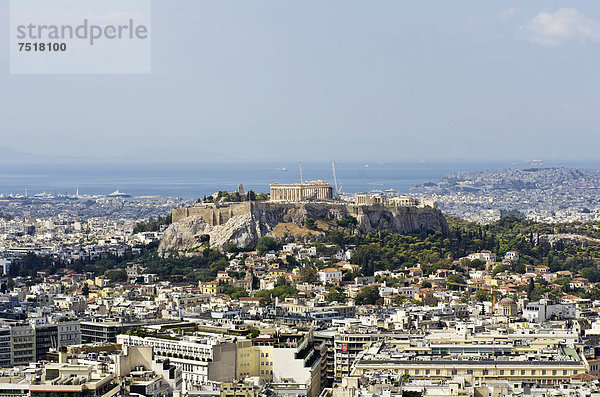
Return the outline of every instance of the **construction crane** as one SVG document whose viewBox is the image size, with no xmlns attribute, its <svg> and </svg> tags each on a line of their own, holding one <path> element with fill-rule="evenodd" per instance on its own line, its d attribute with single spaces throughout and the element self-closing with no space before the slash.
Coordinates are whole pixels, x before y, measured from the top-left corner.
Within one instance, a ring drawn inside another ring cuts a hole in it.
<svg viewBox="0 0 600 397">
<path fill-rule="evenodd" d="M 448 281 L 446 279 L 446 285 L 452 285 L 464 287 L 477 289 L 484 290 L 488 291 L 492 293 L 492 312 L 495 312 L 495 309 L 497 300 L 497 296 L 498 288 L 495 286 L 480 286 L 468 284 L 459 283 Z"/>
<path fill-rule="evenodd" d="M 338 187 L 336 173 L 334 161 L 331 162 L 331 163 L 333 174 L 335 189 L 336 194 L 339 195 L 340 191 L 339 189 L 338 191 Z"/>
</svg>

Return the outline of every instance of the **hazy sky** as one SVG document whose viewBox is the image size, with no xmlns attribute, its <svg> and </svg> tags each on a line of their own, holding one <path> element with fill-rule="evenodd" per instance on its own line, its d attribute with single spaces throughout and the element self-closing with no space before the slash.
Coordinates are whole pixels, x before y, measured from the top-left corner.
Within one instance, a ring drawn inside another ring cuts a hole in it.
<svg viewBox="0 0 600 397">
<path fill-rule="evenodd" d="M 600 139 L 600 3 L 594 1 L 536 1 L 518 2 L 488 1 L 295 1 L 153 0 L 152 74 L 148 76 L 10 76 L 7 29 L 0 29 L 0 59 L 4 67 L 0 77 L 0 144 L 22 152 L 112 160 L 193 162 L 207 160 L 356 160 L 360 161 L 449 160 L 517 160 L 530 159 L 597 160 Z M 9 25 L 9 1 L 0 1 L 0 27 Z"/>
</svg>

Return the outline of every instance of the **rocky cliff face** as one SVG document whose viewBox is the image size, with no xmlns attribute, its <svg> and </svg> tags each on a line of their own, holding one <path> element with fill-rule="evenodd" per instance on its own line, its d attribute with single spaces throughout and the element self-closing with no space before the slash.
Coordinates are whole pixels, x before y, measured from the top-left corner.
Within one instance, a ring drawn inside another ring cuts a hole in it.
<svg viewBox="0 0 600 397">
<path fill-rule="evenodd" d="M 321 203 L 309 204 L 268 204 L 254 206 L 249 212 L 231 217 L 224 225 L 212 225 L 200 216 L 191 216 L 174 223 L 166 230 L 158 250 L 163 251 L 192 249 L 201 246 L 205 241 L 209 241 L 211 247 L 221 249 L 232 243 L 242 247 L 255 244 L 259 238 L 267 235 L 281 222 L 303 225 L 307 218 L 320 219 L 342 219 L 351 216 L 357 219 L 360 230 L 364 232 L 372 232 L 382 230 L 388 230 L 400 233 L 406 233 L 420 230 L 437 231 L 445 232 L 448 228 L 444 218 L 439 210 L 431 208 L 400 207 L 396 208 L 373 206 L 360 206 L 341 204 L 325 204 Z"/>
<path fill-rule="evenodd" d="M 387 208 L 368 206 L 362 206 L 357 209 L 356 217 L 361 231 L 369 233 L 381 230 L 389 230 L 398 233 L 408 233 L 421 230 L 446 232 L 448 227 L 444 217 L 440 211 L 429 207 L 421 208 L 409 207 Z"/>
</svg>

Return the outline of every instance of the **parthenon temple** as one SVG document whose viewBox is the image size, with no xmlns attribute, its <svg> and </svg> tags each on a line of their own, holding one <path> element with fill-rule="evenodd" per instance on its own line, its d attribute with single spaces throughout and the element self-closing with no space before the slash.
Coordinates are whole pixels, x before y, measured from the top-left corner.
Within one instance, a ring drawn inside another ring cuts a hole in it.
<svg viewBox="0 0 600 397">
<path fill-rule="evenodd" d="M 321 180 L 316 180 L 298 184 L 283 184 L 275 183 L 270 185 L 270 201 L 297 201 L 320 200 L 332 200 L 332 187 L 328 182 Z"/>
</svg>

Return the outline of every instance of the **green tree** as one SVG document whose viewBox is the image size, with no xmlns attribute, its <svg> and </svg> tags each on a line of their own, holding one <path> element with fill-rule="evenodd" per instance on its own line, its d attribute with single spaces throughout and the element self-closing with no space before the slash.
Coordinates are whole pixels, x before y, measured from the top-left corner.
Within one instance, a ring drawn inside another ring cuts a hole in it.
<svg viewBox="0 0 600 397">
<path fill-rule="evenodd" d="M 357 248 L 354 255 L 351 260 L 352 262 L 361 266 L 361 273 L 365 276 L 372 276 L 375 271 L 382 269 L 381 263 L 382 255 L 382 249 L 374 244 L 368 245 L 363 245 Z"/>
<path fill-rule="evenodd" d="M 336 220 L 336 224 L 341 227 L 346 228 L 355 228 L 358 223 L 357 218 L 350 216 L 349 217 L 341 219 Z"/>
<path fill-rule="evenodd" d="M 235 287 L 228 283 L 224 283 L 221 288 L 223 293 L 229 296 L 233 299 L 238 299 L 241 297 L 246 297 L 248 296 L 248 292 L 243 288 L 237 287 Z"/>
<path fill-rule="evenodd" d="M 407 300 L 407 297 L 404 295 L 398 295 L 394 298 L 393 302 L 395 305 L 399 305 L 403 303 Z"/>
<path fill-rule="evenodd" d="M 149 232 L 154 231 L 159 231 L 163 225 L 170 225 L 172 222 L 172 217 L 170 213 L 169 215 L 155 219 L 151 218 L 147 221 L 142 221 L 137 223 L 134 228 L 133 233 Z"/>
<path fill-rule="evenodd" d="M 317 225 L 315 219 L 311 218 L 306 218 L 304 224 L 304 226 L 312 230 L 316 230 L 317 229 Z"/>
<path fill-rule="evenodd" d="M 582 276 L 583 277 L 589 280 L 590 282 L 595 283 L 599 281 L 600 281 L 600 271 L 595 267 L 585 267 L 587 268 L 583 268 L 580 272 Z"/>
<path fill-rule="evenodd" d="M 475 299 L 479 302 L 489 301 L 490 299 L 490 295 L 488 291 L 482 290 L 478 290 L 475 294 Z"/>
<path fill-rule="evenodd" d="M 259 336 L 260 335 L 260 331 L 257 327 L 250 325 L 248 327 L 247 325 L 248 337 L 251 338 L 255 338 Z"/>
<path fill-rule="evenodd" d="M 266 237 L 262 237 L 258 240 L 256 248 L 260 255 L 264 255 L 266 252 L 279 250 L 281 247 L 279 243 L 273 238 L 272 237 L 264 236 Z"/>
<path fill-rule="evenodd" d="M 528 285 L 527 292 L 527 297 L 531 302 L 533 293 L 535 290 L 535 283 L 533 278 L 530 278 Z"/>
<path fill-rule="evenodd" d="M 127 274 L 125 270 L 121 269 L 119 270 L 111 270 L 106 272 L 105 274 L 110 281 L 113 282 L 122 282 L 127 281 Z"/>
<path fill-rule="evenodd" d="M 300 270 L 300 281 L 303 283 L 309 283 L 311 284 L 316 282 L 320 279 L 319 278 L 317 270 L 313 267 L 308 267 Z"/>
<path fill-rule="evenodd" d="M 506 270 L 504 266 L 502 265 L 497 265 L 493 268 L 492 272 L 492 276 L 496 276 L 499 273 L 501 273 L 505 271 Z"/>
<path fill-rule="evenodd" d="M 328 233 L 327 240 L 333 244 L 334 244 L 342 248 L 346 247 L 345 246 L 345 236 L 344 232 L 340 230 L 334 229 Z"/>
<path fill-rule="evenodd" d="M 326 298 L 327 301 L 332 302 L 336 301 L 340 303 L 344 303 L 346 300 L 346 296 L 340 291 L 334 288 L 331 288 Z"/>
<path fill-rule="evenodd" d="M 378 286 L 367 286 L 360 291 L 357 295 L 354 302 L 358 305 L 370 305 L 381 304 L 382 300 L 380 295 Z"/>
<path fill-rule="evenodd" d="M 466 283 L 462 275 L 458 274 L 452 274 L 447 277 L 447 281 L 453 283 L 462 284 Z M 448 283 L 447 288 L 451 290 L 458 290 L 462 288 L 461 286 L 456 285 Z"/>
<path fill-rule="evenodd" d="M 288 267 L 290 268 L 294 268 L 299 266 L 300 264 L 297 260 L 293 255 L 287 255 L 286 258 L 286 262 L 288 263 Z"/>
</svg>

